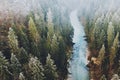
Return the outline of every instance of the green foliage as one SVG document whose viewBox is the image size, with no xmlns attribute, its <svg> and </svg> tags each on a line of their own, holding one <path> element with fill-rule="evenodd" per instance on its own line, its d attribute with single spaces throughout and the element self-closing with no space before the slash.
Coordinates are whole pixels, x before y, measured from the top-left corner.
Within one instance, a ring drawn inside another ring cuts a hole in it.
<svg viewBox="0 0 120 80">
<path fill-rule="evenodd" d="M 101 75 L 103 76 L 99 79 L 102 80 L 107 80 L 105 76 L 106 75 Z"/>
<path fill-rule="evenodd" d="M 46 46 L 47 44 L 48 53 L 50 53 L 51 47 L 52 38 L 54 34 L 54 26 L 52 20 L 52 13 L 50 9 L 49 10 L 47 14 L 47 31 L 48 29 L 47 34 L 47 39 L 46 42 L 47 40 Z"/>
<path fill-rule="evenodd" d="M 112 22 L 110 22 L 108 26 L 108 28 L 107 32 L 108 38 L 107 37 L 108 41 L 108 43 L 109 49 L 112 45 L 112 43 L 114 39 L 114 33 L 115 35 L 114 30 L 114 25 L 113 27 Z"/>
<path fill-rule="evenodd" d="M 49 10 L 47 14 L 47 23 L 48 33 L 47 34 L 48 38 L 51 38 L 53 36 L 54 32 L 54 26 L 52 20 L 52 13 L 50 9 Z"/>
<path fill-rule="evenodd" d="M 119 80 L 119 76 L 116 74 L 113 75 L 111 80 Z"/>
<path fill-rule="evenodd" d="M 102 21 L 101 17 L 97 19 L 95 25 L 93 32 L 94 34 L 94 46 L 96 50 L 98 49 L 99 51 L 100 47 L 101 45 L 102 47 L 103 42 L 104 38 L 103 40 L 104 34 L 104 29 L 102 29 Z"/>
<path fill-rule="evenodd" d="M 57 37 L 54 33 L 50 46 L 51 46 L 51 51 L 50 49 L 51 56 L 52 54 L 55 58 L 56 53 L 57 54 L 59 50 L 59 43 L 57 39 Z"/>
<path fill-rule="evenodd" d="M 120 19 L 119 13 L 120 15 L 119 11 L 115 10 L 106 11 L 104 14 L 104 11 L 100 13 L 99 14 L 99 7 L 98 10 L 96 8 L 95 13 L 91 18 L 91 15 L 84 16 L 85 20 L 85 24 L 83 20 L 83 25 L 85 26 L 84 30 L 85 28 L 86 38 L 87 36 L 88 47 L 90 51 L 90 58 L 93 57 L 98 57 L 98 60 L 100 60 L 101 65 L 97 66 L 96 68 L 101 68 L 101 71 L 98 69 L 95 71 L 94 71 L 96 75 L 97 73 L 98 72 L 102 72 L 99 74 L 102 75 L 104 74 L 106 78 L 105 80 L 110 80 L 111 76 L 113 73 L 117 73 L 119 72 L 118 69 L 118 63 L 120 58 L 119 55 L 120 50 L 119 46 L 120 36 L 119 38 L 120 28 L 120 21 L 119 17 Z M 94 66 L 93 64 L 92 67 Z M 101 11 L 101 7 L 100 9 Z M 102 80 L 104 80 L 103 78 Z"/>
<path fill-rule="evenodd" d="M 4 80 L 5 79 L 9 80 L 9 75 L 11 79 L 28 80 L 42 80 L 51 78 L 51 80 L 55 80 L 58 79 L 63 80 L 65 79 L 67 75 L 67 71 L 68 59 L 69 59 L 72 52 L 72 43 L 73 29 L 70 23 L 69 18 L 69 10 L 65 9 L 61 9 L 61 8 L 57 3 L 55 0 L 55 2 L 51 0 L 49 2 L 49 4 L 53 6 L 48 6 L 48 2 L 42 3 L 38 3 L 40 9 L 37 8 L 30 12 L 30 15 L 25 16 L 21 16 L 20 21 L 15 19 L 16 20 L 13 19 L 11 24 L 4 24 L 6 27 L 6 25 L 10 27 L 8 33 L 8 35 L 5 41 L 7 43 L 4 49 L 2 48 L 6 58 L 8 58 L 8 62 L 10 71 L 7 69 L 8 65 L 6 68 L 6 72 L 4 68 L 3 70 L 7 73 L 3 73 L 8 76 L 0 76 L 0 80 Z M 48 74 L 51 74 L 49 75 L 43 74 L 44 71 L 43 66 L 45 67 L 47 71 L 50 71 Z M 29 57 L 30 53 L 31 54 L 37 57 Z M 52 57 L 49 56 L 47 57 L 48 52 L 51 56 Z M 57 5 L 54 5 L 52 4 L 56 4 Z M 66 17 L 63 16 L 67 15 L 66 16 Z M 48 61 L 49 59 L 50 61 L 50 62 Z M 12 27 L 9 26 L 14 26 Z M 7 34 L 7 29 L 6 32 Z M 5 64 L 4 60 L 3 61 Z M 4 65 L 3 63 L 2 66 Z M 8 39 L 8 43 L 7 41 Z M 10 52 L 9 50 L 10 48 Z"/>
<path fill-rule="evenodd" d="M 14 80 L 17 79 L 18 79 L 19 75 L 20 72 L 22 68 L 20 67 L 22 67 L 20 63 L 14 54 L 12 52 L 11 56 L 11 60 L 10 58 L 11 64 L 10 65 L 14 79 Z"/>
<path fill-rule="evenodd" d="M 118 48 L 119 38 L 118 40 L 119 36 L 119 34 L 118 32 L 113 42 L 113 44 L 110 50 L 111 54 L 110 52 L 110 60 L 111 66 L 114 62 L 114 58 L 116 57 L 116 55 Z"/>
<path fill-rule="evenodd" d="M 40 37 L 34 22 L 32 18 L 30 16 L 29 25 L 29 29 L 28 27 L 29 32 L 29 36 L 30 46 L 30 53 L 31 53 L 36 56 L 40 58 L 40 52 L 38 48 L 40 48 L 37 46 L 41 44 L 39 44 L 40 42 Z"/>
<path fill-rule="evenodd" d="M 5 58 L 1 52 L 0 53 L 0 80 L 8 80 L 10 75 L 11 75 L 11 74 L 8 68 L 9 68 L 8 65 L 9 67 L 9 63 Z"/>
<path fill-rule="evenodd" d="M 117 73 L 120 78 L 120 59 L 119 61 L 118 72 Z"/>
<path fill-rule="evenodd" d="M 20 53 L 18 57 L 19 58 L 19 62 L 22 64 L 28 63 L 28 54 L 24 48 L 20 48 Z"/>
<path fill-rule="evenodd" d="M 9 46 L 11 50 L 12 53 L 17 54 L 19 51 L 18 43 L 17 36 L 15 34 L 14 30 L 11 28 L 9 28 L 8 37 L 9 42 L 8 40 L 9 44 Z"/>
<path fill-rule="evenodd" d="M 18 37 L 19 42 L 18 40 L 19 43 L 19 46 L 24 48 L 25 50 L 29 52 L 29 43 L 28 36 L 27 36 L 25 31 L 25 27 L 22 23 L 20 26 L 14 28 L 16 28 L 16 31 L 15 31 Z"/>
<path fill-rule="evenodd" d="M 45 70 L 44 73 L 46 77 L 45 80 L 57 80 L 58 79 L 57 68 L 55 64 L 54 66 L 54 62 L 51 58 L 50 54 L 49 53 L 46 60 L 46 64 L 44 70 Z"/>
<path fill-rule="evenodd" d="M 38 33 L 37 29 L 34 22 L 32 18 L 30 16 L 29 25 L 28 23 L 29 27 L 28 29 L 29 31 L 29 36 L 31 40 L 32 41 L 36 43 L 38 43 L 40 39 L 40 37 Z"/>
<path fill-rule="evenodd" d="M 26 80 L 25 77 L 21 71 L 19 75 L 19 80 Z"/>
<path fill-rule="evenodd" d="M 105 53 L 105 48 L 103 44 L 101 49 L 100 49 L 98 58 L 101 63 L 102 63 L 103 59 L 104 61 Z"/>
<path fill-rule="evenodd" d="M 37 57 L 31 57 L 29 63 L 28 64 L 30 71 L 31 76 L 31 80 L 40 80 L 38 79 L 44 80 L 44 76 L 43 72 L 44 70 L 42 65 L 38 59 Z"/>
<path fill-rule="evenodd" d="M 37 29 L 39 34 L 41 37 L 42 38 L 46 37 L 47 32 L 46 28 L 46 24 L 44 20 L 44 15 L 41 10 L 40 13 L 36 13 L 34 14 L 35 18 L 35 22 L 36 26 Z"/>
</svg>

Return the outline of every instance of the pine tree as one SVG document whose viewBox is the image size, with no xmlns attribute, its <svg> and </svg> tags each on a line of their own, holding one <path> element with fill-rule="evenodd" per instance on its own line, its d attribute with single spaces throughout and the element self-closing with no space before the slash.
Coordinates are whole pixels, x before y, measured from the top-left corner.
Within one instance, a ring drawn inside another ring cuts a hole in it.
<svg viewBox="0 0 120 80">
<path fill-rule="evenodd" d="M 45 69 L 44 73 L 46 78 L 44 79 L 47 80 L 57 80 L 58 76 L 56 66 L 55 67 L 54 62 L 51 58 L 50 54 L 48 54 L 46 62 Z"/>
<path fill-rule="evenodd" d="M 49 37 L 52 37 L 54 33 L 54 25 L 52 19 L 52 17 L 53 19 L 52 14 L 50 7 L 47 14 L 47 20 L 48 32 Z"/>
<path fill-rule="evenodd" d="M 38 13 L 36 13 L 34 14 L 36 27 L 40 36 L 41 36 L 41 38 L 45 37 L 46 33 L 46 25 L 44 19 L 44 15 L 42 11 L 42 10 Z"/>
<path fill-rule="evenodd" d="M 34 14 L 36 27 L 39 34 L 41 38 L 40 40 L 40 44 L 39 42 L 40 46 L 39 44 L 38 47 L 40 54 L 41 58 L 40 59 L 42 64 L 45 64 L 47 54 L 48 50 L 47 50 L 45 45 L 48 41 L 49 43 L 49 39 L 46 43 L 47 33 L 47 25 L 44 19 L 44 15 L 42 11 L 43 10 L 39 11 L 38 13 L 38 11 Z M 47 46 L 47 48 L 48 48 L 48 47 Z M 50 48 L 50 47 L 49 46 L 49 48 Z M 39 57 L 38 56 L 38 58 L 39 58 Z"/>
<path fill-rule="evenodd" d="M 40 45 L 33 42 L 31 42 L 31 53 L 35 56 L 36 56 L 40 59 L 41 56 L 39 55 L 41 55 L 39 49 L 38 45 Z"/>
<path fill-rule="evenodd" d="M 102 47 L 99 52 L 98 59 L 100 62 L 101 64 L 104 59 L 105 52 L 105 48 L 103 44 Z"/>
<path fill-rule="evenodd" d="M 102 29 L 99 35 L 100 35 L 99 39 L 98 40 L 99 46 L 99 50 L 104 42 L 105 32 L 106 31 Z"/>
<path fill-rule="evenodd" d="M 111 80 L 119 80 L 119 76 L 116 74 L 113 75 Z"/>
<path fill-rule="evenodd" d="M 29 63 L 28 64 L 31 76 L 30 75 L 31 79 L 32 80 L 44 80 L 44 76 L 43 72 L 44 70 L 42 65 L 38 59 L 37 57 L 31 57 Z"/>
<path fill-rule="evenodd" d="M 117 73 L 120 78 L 120 59 L 119 61 L 118 68 L 118 72 Z"/>
<path fill-rule="evenodd" d="M 36 43 L 38 43 L 40 41 L 40 37 L 35 24 L 32 18 L 30 16 L 29 25 L 28 23 L 29 27 L 28 29 L 29 31 L 29 36 L 31 40 L 32 41 Z"/>
<path fill-rule="evenodd" d="M 109 49 L 112 45 L 114 38 L 114 25 L 113 27 L 112 22 L 110 22 L 108 26 L 107 34 L 108 36 L 107 35 L 108 43 L 108 44 Z"/>
<path fill-rule="evenodd" d="M 9 46 L 11 50 L 11 53 L 18 54 L 19 52 L 18 42 L 17 37 L 15 34 L 14 30 L 11 28 L 9 28 L 8 37 L 9 42 L 8 40 L 9 44 Z"/>
<path fill-rule="evenodd" d="M 54 34 L 54 25 L 52 21 L 52 13 L 50 8 L 47 14 L 47 30 L 48 28 L 47 37 L 47 41 L 46 39 L 47 43 L 46 41 L 47 45 L 48 53 L 50 53 L 51 45 L 50 47 L 52 39 L 52 38 Z"/>
<path fill-rule="evenodd" d="M 21 71 L 19 75 L 19 80 L 26 80 L 25 77 Z"/>
<path fill-rule="evenodd" d="M 114 59 L 116 56 L 117 50 L 118 50 L 119 38 L 118 40 L 119 36 L 119 34 L 118 32 L 113 42 L 113 44 L 110 51 L 110 64 L 112 65 L 114 63 Z"/>
<path fill-rule="evenodd" d="M 15 32 L 17 33 L 18 38 L 19 42 L 19 46 L 24 48 L 28 53 L 29 51 L 29 41 L 27 35 L 24 31 L 25 27 L 24 29 L 25 26 L 23 24 L 21 25 L 17 28 Z"/>
<path fill-rule="evenodd" d="M 57 37 L 54 33 L 51 43 L 51 52 L 50 52 L 52 56 L 53 54 L 55 58 L 55 54 L 57 54 L 59 49 L 59 43 L 57 39 Z"/>
<path fill-rule="evenodd" d="M 0 53 L 0 80 L 9 80 L 9 76 L 11 76 L 12 75 L 8 68 L 9 64 L 9 63 L 5 58 L 2 53 L 1 51 Z"/>
<path fill-rule="evenodd" d="M 36 26 L 43 27 L 44 23 L 44 15 L 42 11 L 42 9 L 38 14 L 37 11 L 34 15 L 36 24 L 38 25 Z"/>
<path fill-rule="evenodd" d="M 64 79 L 68 73 L 67 64 L 68 63 L 67 60 L 68 60 L 67 51 L 66 53 L 67 49 L 70 50 L 67 48 L 71 46 L 69 45 L 68 47 L 68 45 L 64 40 L 62 36 L 59 36 L 58 38 L 59 46 L 59 50 L 57 51 L 59 51 L 57 55 L 58 55 L 56 63 L 57 68 L 60 73 L 59 75 L 63 76 L 59 79 Z"/>
<path fill-rule="evenodd" d="M 34 22 L 32 18 L 30 16 L 29 25 L 29 29 L 28 27 L 29 32 L 29 36 L 30 44 L 30 51 L 31 53 L 39 58 L 40 58 L 40 53 L 38 45 L 40 44 L 40 37 Z"/>
<path fill-rule="evenodd" d="M 94 34 L 94 46 L 96 50 L 99 50 L 103 43 L 104 38 L 103 40 L 103 38 L 105 34 L 104 31 L 103 27 L 102 23 L 103 25 L 102 17 L 101 17 L 96 20 L 93 32 Z"/>
<path fill-rule="evenodd" d="M 18 57 L 19 60 L 21 64 L 24 64 L 28 62 L 28 54 L 24 48 L 22 48 L 24 47 L 20 48 L 20 53 Z"/>
<path fill-rule="evenodd" d="M 106 75 L 101 75 L 103 76 L 99 79 L 102 80 L 107 80 L 105 76 Z"/>
<path fill-rule="evenodd" d="M 11 60 L 10 58 L 11 63 L 11 65 L 10 63 L 11 69 L 13 74 L 14 80 L 18 79 L 20 71 L 21 71 L 22 67 L 20 63 L 14 54 L 12 52 L 11 56 Z"/>
</svg>

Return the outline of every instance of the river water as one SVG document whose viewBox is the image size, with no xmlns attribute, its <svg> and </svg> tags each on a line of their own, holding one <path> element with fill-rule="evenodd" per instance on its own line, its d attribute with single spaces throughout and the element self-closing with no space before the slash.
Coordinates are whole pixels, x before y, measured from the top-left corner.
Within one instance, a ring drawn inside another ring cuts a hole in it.
<svg viewBox="0 0 120 80">
<path fill-rule="evenodd" d="M 84 27 L 83 27 L 78 19 L 77 12 L 77 10 L 76 10 L 72 12 L 71 11 L 70 18 L 72 27 L 73 25 L 74 30 L 73 43 L 74 43 L 73 47 L 73 51 L 72 60 L 70 62 L 70 66 L 69 71 L 71 74 L 69 76 L 68 80 L 89 80 L 89 74 L 88 70 L 86 66 L 87 62 L 86 55 L 87 48 L 87 44 L 84 37 L 85 36 Z"/>
</svg>

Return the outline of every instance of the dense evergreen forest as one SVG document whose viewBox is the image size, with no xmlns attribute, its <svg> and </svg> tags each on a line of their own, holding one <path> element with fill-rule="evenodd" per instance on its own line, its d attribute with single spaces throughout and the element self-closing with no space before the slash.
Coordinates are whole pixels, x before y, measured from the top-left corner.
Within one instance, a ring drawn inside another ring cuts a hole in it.
<svg viewBox="0 0 120 80">
<path fill-rule="evenodd" d="M 72 74 L 68 70 L 70 60 L 72 61 L 73 45 L 76 44 L 72 42 L 74 34 L 74 30 L 71 24 L 70 19 L 70 13 L 75 10 L 78 11 L 77 13 L 79 20 L 82 25 L 76 25 L 84 27 L 85 35 L 84 37 L 87 44 L 88 53 L 86 53 L 88 58 L 88 64 L 84 67 L 88 66 L 89 74 L 91 80 L 120 80 L 120 5 L 119 7 L 120 1 L 118 0 L 78 0 L 79 2 L 76 0 L 72 2 L 71 0 L 35 0 L 37 1 L 31 0 L 4 0 L 0 2 L 0 80 L 69 80 L 67 78 L 69 73 Z M 84 36 L 80 37 L 81 38 Z M 81 49 L 81 44 L 80 47 Z"/>
<path fill-rule="evenodd" d="M 38 0 L 37 1 L 33 3 L 32 1 L 30 4 L 30 9 L 31 10 L 22 12 L 20 10 L 17 14 L 17 8 L 19 11 L 20 7 L 22 11 L 23 8 L 22 8 L 15 4 L 15 9 L 17 6 L 16 12 L 12 11 L 14 7 L 8 5 L 12 4 L 10 3 L 6 5 L 3 10 L 8 11 L 8 13 L 2 12 L 2 9 L 0 14 L 3 18 L 2 17 L 0 21 L 0 80 L 63 80 L 67 78 L 68 70 L 67 71 L 68 62 L 68 58 L 69 60 L 72 52 L 72 45 L 73 45 L 72 41 L 73 29 L 70 23 L 68 14 L 69 10 L 64 7 L 64 5 L 61 6 L 58 2 L 59 1 L 48 0 L 50 1 L 43 1 L 41 2 Z M 8 2 L 4 2 L 4 4 L 2 3 L 3 5 L 7 3 Z M 23 9 L 25 10 L 27 10 L 27 9 Z M 3 15 L 6 14 L 5 16 Z"/>
<path fill-rule="evenodd" d="M 82 21 L 86 35 L 86 40 L 88 44 L 89 55 L 88 60 L 90 61 L 88 65 L 87 66 L 89 67 L 90 71 L 90 78 L 94 80 L 119 80 L 120 76 L 120 8 L 118 8 L 117 1 L 114 2 L 113 4 L 112 1 L 109 0 L 105 2 L 106 1 L 102 0 L 97 2 L 99 3 L 97 4 L 99 5 L 95 4 L 97 1 L 92 4 L 93 5 L 88 5 L 89 7 L 85 10 L 84 10 L 82 14 L 83 15 L 79 14 L 80 20 L 81 21 Z M 110 1 L 110 3 L 108 2 Z M 94 9 L 93 7 L 94 5 Z M 78 12 L 80 13 L 80 11 Z M 118 2 L 119 4 L 119 1 Z M 108 4 L 109 3 L 109 6 Z"/>
</svg>

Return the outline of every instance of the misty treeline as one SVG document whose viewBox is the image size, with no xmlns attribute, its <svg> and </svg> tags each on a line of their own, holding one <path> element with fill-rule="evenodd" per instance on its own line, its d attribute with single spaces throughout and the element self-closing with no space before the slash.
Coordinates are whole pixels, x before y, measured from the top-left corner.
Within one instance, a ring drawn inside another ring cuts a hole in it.
<svg viewBox="0 0 120 80">
<path fill-rule="evenodd" d="M 120 8 L 117 7 L 119 6 L 117 2 L 119 2 L 118 0 L 114 1 L 108 0 L 106 1 L 102 0 L 97 2 L 97 0 L 94 2 L 88 7 L 90 9 L 84 9 L 83 13 L 79 15 L 80 19 L 82 22 L 85 28 L 86 38 L 87 43 L 88 41 L 88 46 L 90 53 L 88 59 L 90 61 L 88 65 L 88 66 L 90 69 L 90 78 L 96 80 L 118 80 L 120 77 Z"/>
<path fill-rule="evenodd" d="M 23 7 L 17 7 L 20 6 L 19 2 L 13 5 L 13 2 L 8 2 L 10 1 L 5 0 L 4 3 L 12 3 L 10 4 L 14 6 L 4 5 L 7 6 L 1 9 L 1 13 L 0 28 L 0 80 L 63 80 L 67 78 L 68 70 L 67 72 L 68 60 L 70 58 L 72 50 L 72 41 L 73 29 L 70 24 L 69 17 L 68 12 L 69 14 L 69 10 L 64 7 L 64 5 L 62 5 L 58 4 L 56 0 L 49 0 L 45 2 L 40 1 L 38 0 L 34 3 L 34 1 L 27 5 L 31 6 L 28 7 L 21 5 Z M 2 12 L 2 10 L 5 11 L 7 12 Z M 21 2 L 20 0 L 15 0 Z M 29 4 L 33 4 L 35 5 L 31 5 Z M 16 12 L 13 11 L 17 10 L 16 11 Z M 7 14 L 5 15 L 2 14 Z"/>
</svg>

